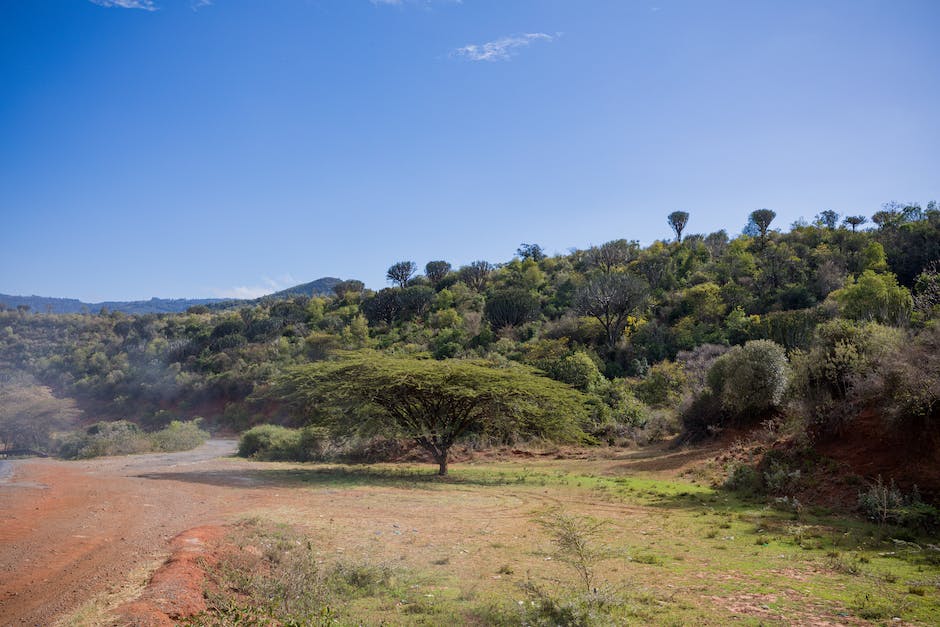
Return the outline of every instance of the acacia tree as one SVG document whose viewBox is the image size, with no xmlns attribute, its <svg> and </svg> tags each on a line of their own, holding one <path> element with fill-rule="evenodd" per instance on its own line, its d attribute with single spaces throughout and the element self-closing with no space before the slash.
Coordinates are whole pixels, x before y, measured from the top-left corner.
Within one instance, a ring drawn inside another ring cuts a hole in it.
<svg viewBox="0 0 940 627">
<path fill-rule="evenodd" d="M 446 261 L 440 260 L 430 261 L 425 265 L 425 274 L 432 285 L 437 286 L 450 272 L 452 268 L 451 264 Z"/>
<path fill-rule="evenodd" d="M 392 282 L 397 283 L 400 287 L 404 288 L 411 277 L 415 272 L 417 267 L 414 261 L 401 261 L 392 265 L 387 272 L 387 279 Z"/>
<path fill-rule="evenodd" d="M 851 226 L 853 232 L 855 232 L 858 226 L 864 225 L 867 221 L 867 217 L 860 215 L 855 216 L 848 216 L 843 219 L 843 223 Z"/>
<path fill-rule="evenodd" d="M 750 220 L 756 228 L 760 237 L 762 247 L 765 244 L 767 233 L 772 222 L 777 215 L 774 211 L 767 209 L 758 209 L 750 213 Z"/>
<path fill-rule="evenodd" d="M 631 273 L 597 275 L 578 291 L 576 298 L 576 307 L 580 313 L 597 319 L 605 330 L 608 348 L 613 351 L 625 328 L 629 317 L 645 303 L 650 288 L 643 278 Z"/>
<path fill-rule="evenodd" d="M 668 223 L 676 234 L 677 242 L 682 242 L 682 233 L 688 223 L 689 213 L 682 211 L 675 211 L 667 216 Z"/>
<path fill-rule="evenodd" d="M 274 394 L 310 422 L 327 427 L 337 434 L 363 433 L 410 438 L 429 453 L 438 465 L 438 475 L 447 475 L 450 448 L 469 434 L 486 434 L 506 439 L 523 434 L 561 441 L 574 441 L 583 436 L 580 426 L 586 419 L 584 397 L 569 386 L 538 375 L 535 370 L 524 366 L 496 367 L 483 361 L 455 360 L 440 361 L 390 357 L 376 353 L 352 353 L 336 361 L 306 365 L 289 370 L 275 385 Z"/>
</svg>

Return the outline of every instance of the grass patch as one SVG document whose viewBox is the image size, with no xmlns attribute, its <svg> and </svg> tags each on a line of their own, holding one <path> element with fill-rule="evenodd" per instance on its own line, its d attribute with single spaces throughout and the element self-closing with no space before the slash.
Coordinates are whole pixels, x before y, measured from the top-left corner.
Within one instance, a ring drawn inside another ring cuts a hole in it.
<svg viewBox="0 0 940 627">
<path fill-rule="evenodd" d="M 900 530 L 858 519 L 838 517 L 822 510 L 806 510 L 797 518 L 791 509 L 658 474 L 616 475 L 599 463 L 573 465 L 569 459 L 454 465 L 448 478 L 435 477 L 425 465 L 372 465 L 260 463 L 238 474 L 298 495 L 283 507 L 262 509 L 264 516 L 305 527 L 302 536 L 312 538 L 319 591 L 303 620 L 330 620 L 337 624 L 621 624 L 628 623 L 671 624 L 745 622 L 845 622 L 846 617 L 879 621 L 893 618 L 929 624 L 940 622 L 940 573 L 929 539 L 896 536 Z"/>
</svg>

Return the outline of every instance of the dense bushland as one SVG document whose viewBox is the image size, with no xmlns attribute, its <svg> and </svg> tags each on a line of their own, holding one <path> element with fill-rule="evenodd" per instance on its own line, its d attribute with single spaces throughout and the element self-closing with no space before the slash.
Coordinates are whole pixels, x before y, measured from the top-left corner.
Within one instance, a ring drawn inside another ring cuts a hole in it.
<svg viewBox="0 0 940 627">
<path fill-rule="evenodd" d="M 524 244 L 506 264 L 477 261 L 458 268 L 443 260 L 428 261 L 422 275 L 414 261 L 394 262 L 387 273 L 391 286 L 374 292 L 353 279 L 336 284 L 333 296 L 272 298 L 238 309 L 199 307 L 179 315 L 56 315 L 0 310 L 0 372 L 29 376 L 49 397 L 31 396 L 37 417 L 50 398 L 74 404 L 88 415 L 110 420 L 132 415 L 144 429 L 157 430 L 180 416 L 204 415 L 208 424 L 238 431 L 265 422 L 300 428 L 316 416 L 312 404 L 298 405 L 277 392 L 284 375 L 299 368 L 329 368 L 339 351 L 373 351 L 376 356 L 443 363 L 476 361 L 508 377 L 507 364 L 520 364 L 579 393 L 586 415 L 577 427 L 602 442 L 645 441 L 684 429 L 691 438 L 752 425 L 781 414 L 820 434 L 845 434 L 860 411 L 876 409 L 881 418 L 919 442 L 930 442 L 936 429 L 938 262 L 940 258 L 940 210 L 931 202 L 925 211 L 915 204 L 888 204 L 871 218 L 875 228 L 859 230 L 864 221 L 822 212 L 814 223 L 797 222 L 787 231 L 774 230 L 773 211 L 754 211 L 742 235 L 686 233 L 696 218 L 679 211 L 666 221 L 677 237 L 644 247 L 625 238 L 551 257 L 535 244 Z"/>
</svg>

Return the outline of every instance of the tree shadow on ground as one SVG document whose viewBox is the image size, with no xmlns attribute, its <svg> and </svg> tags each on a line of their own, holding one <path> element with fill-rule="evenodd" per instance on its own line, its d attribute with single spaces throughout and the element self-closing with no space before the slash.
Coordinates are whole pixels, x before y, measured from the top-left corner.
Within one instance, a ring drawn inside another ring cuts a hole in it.
<svg viewBox="0 0 940 627">
<path fill-rule="evenodd" d="M 664 452 L 656 451 L 648 453 L 640 453 L 632 455 L 626 460 L 621 463 L 611 466 L 608 472 L 612 474 L 617 474 L 634 471 L 645 471 L 649 472 L 677 470 L 693 462 L 697 462 L 707 459 L 717 451 L 717 447 L 708 449 L 687 449 Z"/>
<path fill-rule="evenodd" d="M 139 474 L 134 477 L 153 480 L 180 481 L 226 487 L 252 488 L 257 487 L 316 487 L 343 488 L 365 486 L 377 486 L 416 489 L 434 489 L 444 486 L 498 486 L 524 483 L 525 473 L 454 473 L 442 478 L 430 469 L 329 466 L 303 468 L 242 469 L 180 472 L 156 472 Z"/>
</svg>

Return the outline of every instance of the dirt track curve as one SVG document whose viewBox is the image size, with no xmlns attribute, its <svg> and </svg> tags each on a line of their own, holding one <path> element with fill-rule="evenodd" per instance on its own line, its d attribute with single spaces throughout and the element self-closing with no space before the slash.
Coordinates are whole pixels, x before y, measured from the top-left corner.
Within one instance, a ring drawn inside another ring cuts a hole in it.
<svg viewBox="0 0 940 627">
<path fill-rule="evenodd" d="M 164 474 L 234 471 L 233 482 L 238 482 L 237 472 L 244 462 L 221 458 L 234 452 L 235 442 L 215 439 L 194 450 L 181 453 L 140 455 L 71 463 L 40 458 L 0 463 L 0 625 L 48 625 L 98 594 L 117 591 L 129 584 L 130 575 L 166 558 L 170 539 L 195 525 L 221 522 L 236 502 L 265 498 L 262 491 L 240 489 L 236 492 L 196 481 L 160 480 Z"/>
</svg>

